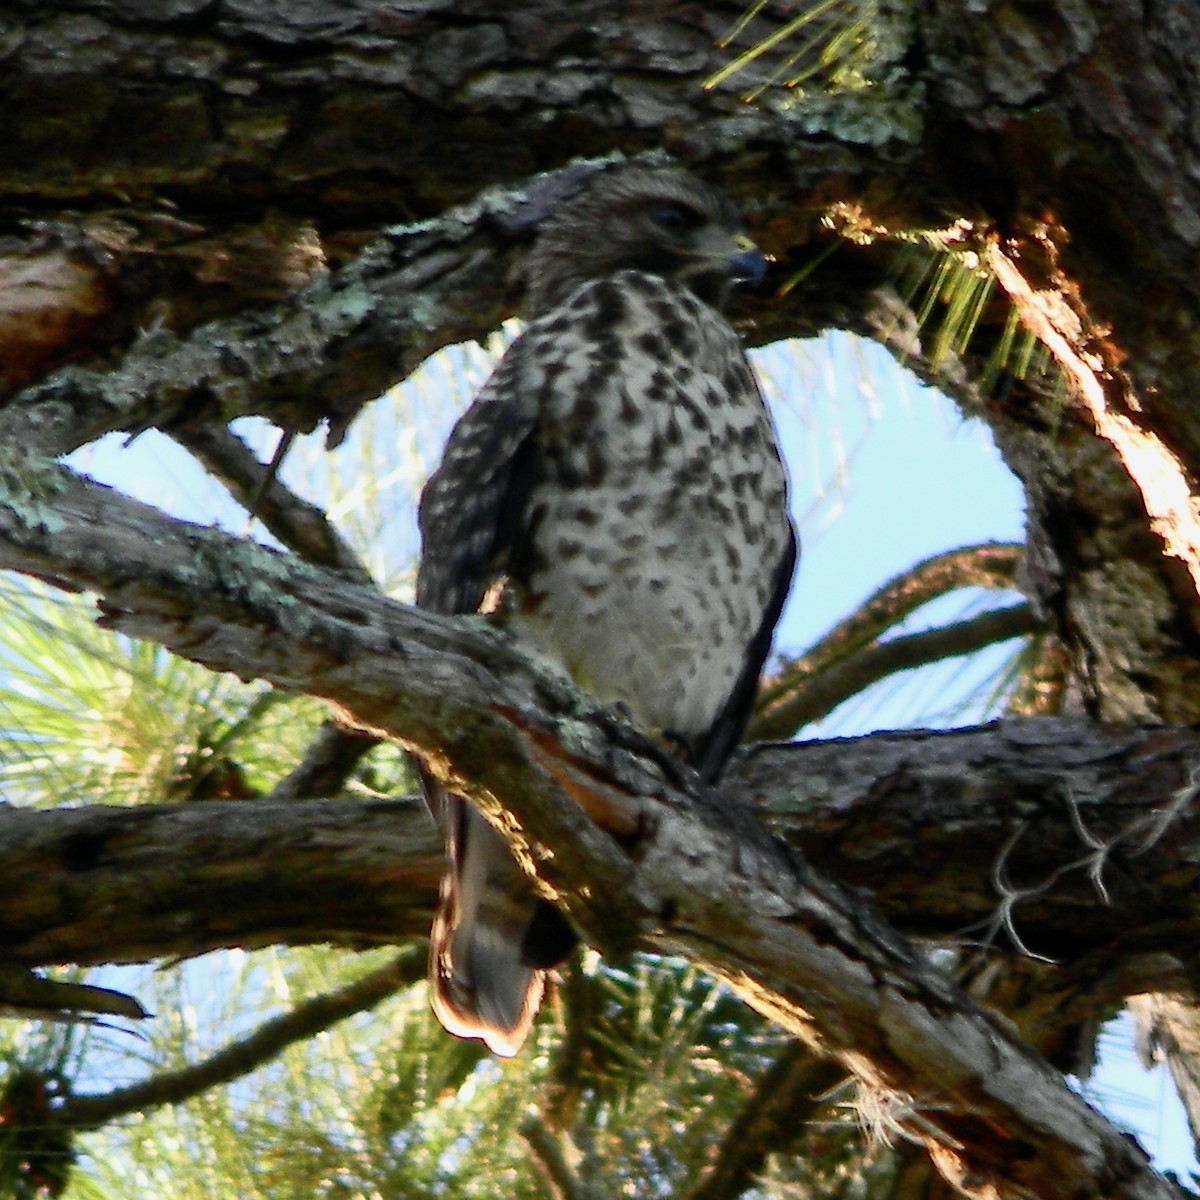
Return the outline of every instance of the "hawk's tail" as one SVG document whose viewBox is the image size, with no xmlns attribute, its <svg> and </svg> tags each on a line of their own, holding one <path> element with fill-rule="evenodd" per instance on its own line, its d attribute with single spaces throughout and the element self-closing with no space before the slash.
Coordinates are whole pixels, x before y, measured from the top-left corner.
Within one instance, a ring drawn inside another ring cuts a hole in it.
<svg viewBox="0 0 1200 1200">
<path fill-rule="evenodd" d="M 430 968 L 433 1012 L 448 1031 L 462 1037 L 481 1038 L 496 1055 L 510 1057 L 519 1051 L 535 1016 L 543 992 L 545 967 L 565 955 L 575 940 L 562 917 L 537 896 L 503 839 L 486 821 L 457 798 L 445 797 L 458 812 L 446 813 L 454 827 L 450 835 L 451 867 L 443 881 L 432 937 Z M 539 944 L 549 924 L 558 940 L 551 955 Z"/>
</svg>

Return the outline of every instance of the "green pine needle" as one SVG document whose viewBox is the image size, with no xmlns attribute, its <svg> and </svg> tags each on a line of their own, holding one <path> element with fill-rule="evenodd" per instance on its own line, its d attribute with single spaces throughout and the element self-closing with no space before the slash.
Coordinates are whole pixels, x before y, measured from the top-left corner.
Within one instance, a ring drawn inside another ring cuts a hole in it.
<svg viewBox="0 0 1200 1200">
<path fill-rule="evenodd" d="M 712 90 L 761 60 L 765 65 L 777 51 L 783 57 L 766 71 L 766 75 L 743 93 L 742 99 L 751 103 L 776 86 L 797 95 L 809 81 L 827 91 L 857 89 L 870 85 L 869 68 L 876 52 L 875 28 L 878 18 L 876 0 L 820 0 L 733 58 L 705 81 L 704 88 Z M 718 44 L 727 49 L 763 11 L 766 0 L 756 0 Z"/>
</svg>

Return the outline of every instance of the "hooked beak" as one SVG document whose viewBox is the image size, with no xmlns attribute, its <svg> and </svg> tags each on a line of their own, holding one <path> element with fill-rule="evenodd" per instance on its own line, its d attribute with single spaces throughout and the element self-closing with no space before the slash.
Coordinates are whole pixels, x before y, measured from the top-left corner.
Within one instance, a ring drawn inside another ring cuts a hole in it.
<svg viewBox="0 0 1200 1200">
<path fill-rule="evenodd" d="M 735 240 L 737 252 L 727 261 L 731 277 L 736 280 L 760 284 L 765 277 L 767 269 L 767 263 L 762 253 L 749 237 L 740 233 Z"/>
</svg>

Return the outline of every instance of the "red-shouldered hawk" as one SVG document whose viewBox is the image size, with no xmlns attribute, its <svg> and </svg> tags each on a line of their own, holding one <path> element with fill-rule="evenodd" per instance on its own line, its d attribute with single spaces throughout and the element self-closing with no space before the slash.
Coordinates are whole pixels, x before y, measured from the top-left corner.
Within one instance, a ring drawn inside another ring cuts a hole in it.
<svg viewBox="0 0 1200 1200">
<path fill-rule="evenodd" d="M 546 221 L 530 259 L 529 321 L 450 436 L 442 463 L 425 488 L 420 509 L 423 550 L 417 585 L 417 604 L 444 614 L 474 613 L 499 601 L 521 640 L 603 703 L 619 706 L 644 728 L 671 736 L 702 775 L 714 780 L 744 729 L 761 669 L 789 586 L 796 554 L 784 472 L 769 415 L 737 336 L 720 311 L 734 280 L 761 277 L 764 265 L 726 197 L 682 172 L 626 169 L 603 176 Z M 433 1009 L 451 1033 L 483 1039 L 496 1054 L 514 1055 L 525 1038 L 541 997 L 545 969 L 562 960 L 575 941 L 565 918 L 536 894 L 499 834 L 461 800 L 430 782 L 426 791 L 447 837 L 450 863 L 432 936 Z"/>
</svg>

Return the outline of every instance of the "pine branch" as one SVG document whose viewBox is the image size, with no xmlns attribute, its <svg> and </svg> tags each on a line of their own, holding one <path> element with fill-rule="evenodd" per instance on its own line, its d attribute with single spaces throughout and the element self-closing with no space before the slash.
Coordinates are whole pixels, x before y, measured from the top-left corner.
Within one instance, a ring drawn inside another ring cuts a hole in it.
<svg viewBox="0 0 1200 1200">
<path fill-rule="evenodd" d="M 1037 631 L 1042 626 L 1027 604 L 989 611 L 957 623 L 868 645 L 817 674 L 810 674 L 803 659 L 797 665 L 797 670 L 772 690 L 773 698 L 769 711 L 761 711 L 748 728 L 748 740 L 780 740 L 793 736 L 800 728 L 819 719 L 872 684 L 897 672 L 913 669 L 951 657 L 971 654 L 984 647 Z"/>
<path fill-rule="evenodd" d="M 87 964 L 187 957 L 230 946 L 331 944 L 362 948 L 426 938 L 432 921 L 438 880 L 443 869 L 443 845 L 422 803 L 416 799 L 379 802 L 263 798 L 258 800 L 128 806 L 103 805 L 36 811 L 0 806 L 0 877 L 5 880 L 5 904 L 0 907 L 0 956 L 33 966 L 59 962 Z M 235 907 L 226 900 L 231 892 L 240 898 Z"/>
<path fill-rule="evenodd" d="M 0 1014 L 16 1017 L 67 1020 L 76 1019 L 87 1020 L 98 1014 L 143 1020 L 150 1015 L 137 1000 L 123 993 L 99 986 L 47 979 L 18 965 L 0 960 Z"/>
<path fill-rule="evenodd" d="M 1010 917 L 1024 945 L 1058 961 L 1059 983 L 1093 1013 L 1161 982 L 1161 956 L 1127 953 L 1127 947 L 1169 946 L 1193 973 L 1200 973 L 1189 932 L 1200 919 L 1200 820 L 1190 808 L 1178 812 L 1150 858 L 1139 851 L 1187 789 L 1200 757 L 1200 735 L 1188 730 L 1098 728 L 1083 720 L 1008 720 L 990 726 L 933 734 L 922 731 L 753 748 L 734 761 L 721 785 L 723 798 L 854 887 L 868 889 L 889 920 L 909 935 L 939 941 L 991 942 L 990 954 L 1018 954 L 1000 917 L 1004 901 L 994 876 L 1001 861 L 1010 882 L 1027 890 L 1011 899 Z M 420 800 L 263 800 L 35 810 L 0 806 L 0 878 L 8 885 L 0 912 L 0 955 L 30 966 L 183 957 L 226 946 L 328 942 L 350 947 L 423 939 L 428 933 L 443 863 L 441 842 Z M 570 1107 L 575 1022 L 584 1028 L 597 997 L 572 971 L 563 994 L 568 1038 L 550 1069 Z M 545 1101 L 546 1119 L 557 1126 L 560 1101 Z M 1076 1018 L 1065 1001 L 1056 1006 L 1063 1023 Z M 235 909 L 222 900 L 230 888 L 241 898 Z M 1080 824 L 1101 850 L 1080 839 Z M 1108 903 L 1092 879 L 1098 869 Z"/>
<path fill-rule="evenodd" d="M 749 740 L 777 740 L 792 736 L 800 726 L 828 712 L 851 693 L 844 689 L 857 674 L 870 682 L 886 674 L 967 650 L 938 652 L 936 638 L 932 643 L 908 642 L 912 653 L 884 651 L 880 660 L 867 653 L 878 649 L 878 639 L 919 607 L 948 592 L 971 586 L 999 590 L 1015 590 L 1014 578 L 1022 547 L 1014 544 L 988 543 L 940 554 L 917 565 L 882 586 L 855 611 L 800 657 L 782 665 L 774 677 L 763 684 L 758 696 L 756 714 L 748 734 Z M 845 684 L 824 682 L 824 675 L 865 653 L 864 666 L 846 666 Z M 979 644 L 967 634 L 965 644 L 976 649 Z"/>
<path fill-rule="evenodd" d="M 564 1135 L 556 1135 L 536 1113 L 530 1113 L 521 1121 L 518 1130 L 546 1187 L 547 1195 L 553 1200 L 587 1200 L 596 1194 L 584 1182 L 570 1161 Z"/>
<path fill-rule="evenodd" d="M 896 1122 L 927 1146 L 943 1173 L 977 1197 L 1039 1195 L 1044 1200 L 1161 1200 L 1177 1195 L 1126 1139 L 1070 1092 L 1059 1075 L 903 941 L 865 901 L 828 882 L 732 806 L 723 806 L 664 751 L 530 661 L 495 631 L 403 607 L 329 574 L 204 529 L 178 522 L 58 468 L 21 458 L 0 469 L 0 565 L 99 593 L 105 623 L 130 636 L 148 639 L 202 663 L 327 699 L 371 732 L 395 737 L 423 754 L 427 765 L 499 826 L 550 895 L 560 899 L 588 939 L 610 954 L 635 946 L 684 956 L 725 980 L 752 1007 L 838 1060 L 872 1087 L 904 1095 Z"/>
<path fill-rule="evenodd" d="M 260 1025 L 255 1031 L 199 1062 L 174 1071 L 160 1073 L 140 1083 L 103 1093 L 70 1095 L 55 1115 L 60 1124 L 73 1130 L 94 1129 L 127 1114 L 183 1102 L 204 1091 L 248 1074 L 278 1056 L 290 1045 L 301 1042 L 341 1020 L 372 1007 L 396 991 L 420 980 L 425 974 L 425 956 L 416 948 L 409 948 L 385 966 L 336 991 L 313 998 Z"/>
<path fill-rule="evenodd" d="M 283 545 L 306 561 L 328 568 L 359 584 L 370 584 L 370 574 L 321 509 L 303 500 L 282 482 L 270 465 L 261 463 L 240 438 L 223 425 L 187 423 L 171 429 L 171 436 L 198 460 L 212 476 L 221 482 L 235 499 Z"/>
<path fill-rule="evenodd" d="M 785 1153 L 808 1132 L 807 1126 L 825 1102 L 826 1094 L 846 1078 L 846 1072 L 836 1062 L 819 1057 L 800 1042 L 791 1042 L 778 1054 L 728 1128 L 714 1158 L 687 1193 L 685 1200 L 732 1200 L 753 1186 L 769 1153 Z"/>
</svg>

